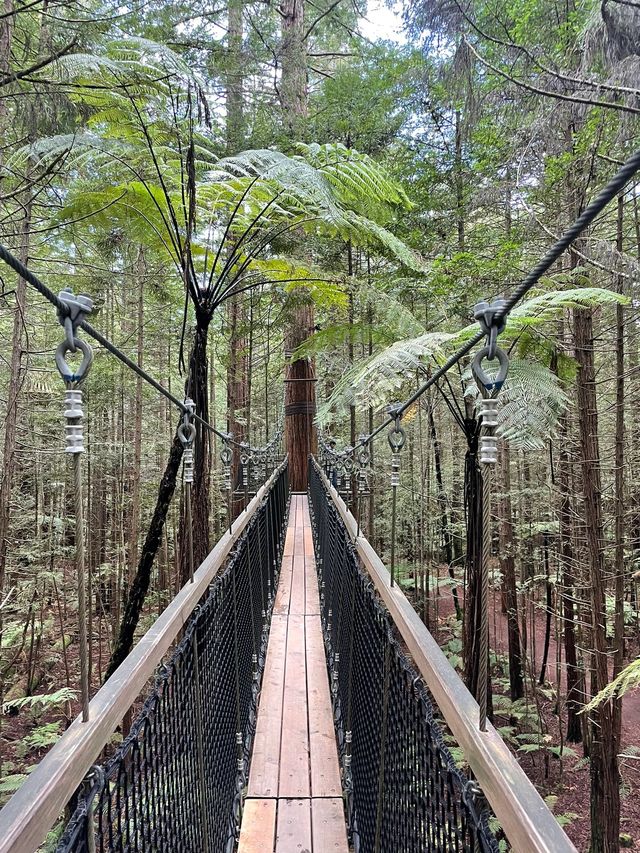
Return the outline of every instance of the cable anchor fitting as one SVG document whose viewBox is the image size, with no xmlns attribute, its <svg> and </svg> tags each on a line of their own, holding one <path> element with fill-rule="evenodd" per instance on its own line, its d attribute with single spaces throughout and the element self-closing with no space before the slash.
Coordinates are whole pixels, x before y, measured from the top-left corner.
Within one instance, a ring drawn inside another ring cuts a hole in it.
<svg viewBox="0 0 640 853">
<path fill-rule="evenodd" d="M 507 302 L 503 298 L 499 297 L 491 303 L 484 300 L 477 303 L 474 309 L 474 316 L 486 337 L 486 344 L 476 353 L 472 365 L 472 372 L 480 390 L 483 396 L 494 396 L 499 392 L 507 377 L 509 364 L 508 356 L 502 349 L 497 346 L 497 339 L 504 329 L 506 324 L 506 318 L 503 314 Z M 498 371 L 494 378 L 490 377 L 483 368 L 483 363 L 485 359 L 489 361 L 498 361 Z"/>
<path fill-rule="evenodd" d="M 231 465 L 233 457 L 233 452 L 230 446 L 230 442 L 233 437 L 230 433 L 223 441 L 223 446 L 220 452 L 220 459 L 222 463 L 224 471 L 224 475 L 223 488 L 229 493 L 231 489 Z"/>
<path fill-rule="evenodd" d="M 396 487 L 400 485 L 400 459 L 399 454 L 406 442 L 406 434 L 401 425 L 401 419 L 400 404 L 395 404 L 388 407 L 387 412 L 394 420 L 394 425 L 390 430 L 388 434 L 388 442 L 392 451 L 391 486 Z"/>
<path fill-rule="evenodd" d="M 194 476 L 193 461 L 193 444 L 197 434 L 195 425 L 192 420 L 195 413 L 195 405 L 193 401 L 190 397 L 186 397 L 184 401 L 185 409 L 182 422 L 178 428 L 178 436 L 183 446 L 183 474 L 185 483 L 193 483 Z"/>
<path fill-rule="evenodd" d="M 66 306 L 66 313 L 59 309 L 57 313 L 58 319 L 65 331 L 65 340 L 60 343 L 55 352 L 56 365 L 63 380 L 67 385 L 80 384 L 86 376 L 91 366 L 93 358 L 93 351 L 90 345 L 76 336 L 76 332 L 78 327 L 93 309 L 93 303 L 90 297 L 83 295 L 75 296 L 71 288 L 64 288 L 58 295 L 59 300 Z M 79 349 L 82 355 L 82 360 L 80 365 L 75 371 L 71 369 L 66 360 L 67 353 L 76 353 Z"/>
<path fill-rule="evenodd" d="M 479 452 L 479 461 L 487 466 L 497 463 L 498 450 L 496 432 L 498 424 L 498 401 L 497 396 L 507 378 L 509 363 L 508 354 L 497 345 L 497 337 L 504 330 L 506 319 L 503 312 L 506 304 L 504 299 L 498 298 L 492 304 L 485 301 L 480 302 L 475 306 L 474 314 L 487 338 L 487 344 L 477 352 L 472 364 L 472 372 L 482 398 L 477 411 L 482 420 L 483 433 L 480 439 Z M 485 360 L 498 362 L 498 373 L 492 378 L 485 371 L 481 363 Z"/>
</svg>

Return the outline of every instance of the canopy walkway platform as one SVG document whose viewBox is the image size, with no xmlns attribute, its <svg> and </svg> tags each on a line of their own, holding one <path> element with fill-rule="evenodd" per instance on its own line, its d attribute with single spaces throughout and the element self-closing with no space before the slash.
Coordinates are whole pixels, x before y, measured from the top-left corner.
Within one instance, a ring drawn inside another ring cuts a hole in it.
<svg viewBox="0 0 640 853">
<path fill-rule="evenodd" d="M 240 834 L 239 853 L 295 853 L 299 851 L 347 853 L 348 849 L 340 773 L 320 614 L 320 601 L 307 495 L 292 495 L 281 570 L 272 619 L 247 791 Z"/>
<path fill-rule="evenodd" d="M 575 853 L 575 849 L 492 725 L 480 731 L 476 704 L 401 590 L 392 584 L 386 569 L 316 461 L 310 459 L 308 495 L 289 493 L 287 461 L 278 467 L 194 575 L 90 703 L 87 723 L 79 716 L 0 813 L 0 853 L 35 853 L 55 826 L 47 844 L 58 853 L 148 853 L 347 853 L 495 853 L 506 848 L 522 853 Z M 113 734 L 135 702 L 140 709 L 126 738 L 118 747 L 108 747 Z M 446 744 L 451 737 L 464 752 L 465 772 L 457 766 Z"/>
</svg>

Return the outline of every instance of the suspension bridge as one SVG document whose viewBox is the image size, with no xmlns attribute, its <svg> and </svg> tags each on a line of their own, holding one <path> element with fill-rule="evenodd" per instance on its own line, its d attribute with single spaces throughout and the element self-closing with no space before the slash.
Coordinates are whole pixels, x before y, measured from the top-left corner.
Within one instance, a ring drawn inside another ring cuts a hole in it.
<svg viewBox="0 0 640 853">
<path fill-rule="evenodd" d="M 387 421 L 342 454 L 323 444 L 319 458 L 310 455 L 304 489 L 290 490 L 288 457 L 279 452 L 281 434 L 262 448 L 242 447 L 242 483 L 248 504 L 116 671 L 90 700 L 83 671 L 83 711 L 0 812 L 0 853 L 29 853 L 41 849 L 53 827 L 64 823 L 56 853 L 123 851 L 183 853 L 396 853 L 413 851 L 495 853 L 506 848 L 522 853 L 568 853 L 576 850 L 486 716 L 486 677 L 480 676 L 479 702 L 470 694 L 394 579 L 393 548 L 389 573 L 336 488 L 339 461 L 348 489 L 355 478 L 360 492 L 366 491 L 367 448 L 375 436 L 390 426 L 393 502 L 399 479 L 399 453 L 404 442 L 400 419 L 408 407 L 478 343 L 486 342 L 473 361 L 483 396 L 484 443 L 482 451 L 486 548 L 490 474 L 495 445 L 495 400 L 508 367 L 496 339 L 509 311 L 640 168 L 640 152 L 631 158 L 507 300 L 477 309 L 481 331 L 441 366 L 409 400 L 391 407 Z M 82 453 L 82 370 L 71 372 L 65 356 L 80 347 L 88 367 L 90 349 L 76 337 L 81 328 L 177 404 L 184 416 L 179 435 L 184 448 L 185 520 L 188 544 L 195 422 L 210 429 L 188 400 L 174 398 L 86 322 L 89 305 L 67 293 L 57 296 L 2 246 L 0 257 L 56 306 L 67 334 L 56 359 L 66 385 L 67 448 L 76 469 L 76 543 L 80 601 L 84 594 L 80 460 Z M 112 735 L 137 702 L 139 709 L 124 741 L 104 759 Z M 489 659 L 485 575 L 481 662 Z M 452 739 L 464 751 L 464 770 L 459 768 L 446 744 Z M 499 359 L 499 377 L 486 375 L 482 363 Z M 229 465 L 232 437 L 222 434 L 224 462 Z"/>
</svg>

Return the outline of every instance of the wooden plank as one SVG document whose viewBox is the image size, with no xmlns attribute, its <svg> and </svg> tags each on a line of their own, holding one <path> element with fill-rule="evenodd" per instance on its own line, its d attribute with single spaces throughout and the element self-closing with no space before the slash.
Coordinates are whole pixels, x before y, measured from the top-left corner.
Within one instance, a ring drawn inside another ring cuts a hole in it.
<svg viewBox="0 0 640 853">
<path fill-rule="evenodd" d="M 286 558 L 286 556 L 293 556 L 294 550 L 294 545 L 295 537 L 294 528 L 290 525 L 287 529 L 284 546 L 283 554 Z M 291 511 L 294 512 L 293 508 Z"/>
<path fill-rule="evenodd" d="M 304 552 L 305 556 L 315 557 L 315 552 L 314 548 L 312 531 L 310 527 L 304 527 Z"/>
<path fill-rule="evenodd" d="M 311 818 L 310 801 L 306 799 L 286 799 L 278 801 L 277 833 L 275 853 L 311 853 L 312 848 L 311 827 Z"/>
<path fill-rule="evenodd" d="M 305 615 L 314 615 L 320 613 L 320 605 L 318 583 L 315 561 L 314 557 L 305 556 Z"/>
<path fill-rule="evenodd" d="M 276 799 L 247 799 L 244 808 L 238 849 L 238 853 L 273 853 L 275 841 L 276 825 Z"/>
<path fill-rule="evenodd" d="M 289 613 L 290 605 L 293 563 L 293 556 L 283 556 L 274 605 L 274 615 L 286 615 Z"/>
<path fill-rule="evenodd" d="M 327 669 L 323 643 L 320 615 L 305 616 L 306 630 L 307 668 L 307 685 L 309 716 L 309 731 L 311 791 L 313 797 L 339 797 L 342 793 Z"/>
<path fill-rule="evenodd" d="M 282 471 L 280 467 L 251 501 L 247 509 L 234 523 L 231 533 L 225 533 L 195 573 L 193 582 L 186 584 L 137 644 L 131 653 L 93 698 L 89 706 L 90 721 L 84 722 L 78 717 L 25 781 L 0 813 L 0 853 L 34 853 L 41 845 L 73 794 L 127 712 L 153 676 L 158 666 L 216 575 L 267 492 Z"/>
<path fill-rule="evenodd" d="M 274 615 L 272 619 L 263 679 L 248 785 L 248 797 L 276 797 L 278 792 L 282 716 L 288 621 L 287 617 Z"/>
<path fill-rule="evenodd" d="M 280 762 L 279 796 L 293 799 L 310 796 L 309 769 L 309 746 L 306 677 L 305 633 L 304 616 L 290 615 L 288 629 L 285 679 L 282 720 L 282 736 Z"/>
<path fill-rule="evenodd" d="M 291 615 L 304 615 L 305 611 L 305 559 L 303 554 L 296 553 L 293 558 L 293 563 L 291 593 L 291 597 L 289 611 Z"/>
<path fill-rule="evenodd" d="M 469 692 L 398 585 L 391 587 L 389 573 L 370 543 L 361 534 L 356 540 L 357 528 L 355 520 L 318 466 L 318 471 L 356 546 L 359 557 L 387 608 L 419 671 L 460 747 L 512 847 L 520 853 L 576 853 L 576 849 L 493 726 L 488 721 L 486 732 L 481 732 L 478 727 L 478 704 Z"/>
<path fill-rule="evenodd" d="M 343 802 L 341 797 L 335 798 L 312 799 L 312 840 L 314 853 L 348 853 L 348 846 Z"/>
</svg>

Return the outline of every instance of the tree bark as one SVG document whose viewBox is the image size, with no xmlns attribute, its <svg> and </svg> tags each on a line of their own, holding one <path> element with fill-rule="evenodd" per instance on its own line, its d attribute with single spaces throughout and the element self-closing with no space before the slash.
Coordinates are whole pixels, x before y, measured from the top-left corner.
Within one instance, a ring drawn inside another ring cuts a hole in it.
<svg viewBox="0 0 640 853">
<path fill-rule="evenodd" d="M 317 439 L 314 421 L 316 406 L 313 364 L 310 359 L 291 359 L 285 381 L 285 444 L 289 458 L 289 477 L 292 491 L 307 491 L 307 455 L 317 453 Z M 282 108 L 284 125 L 293 141 L 304 136 L 304 124 L 308 110 L 307 73 L 307 55 L 304 37 L 304 0 L 282 0 L 280 5 L 281 31 L 280 57 L 282 70 L 279 95 Z M 295 349 L 308 339 L 315 327 L 313 305 L 310 299 L 296 306 L 290 328 L 285 337 L 285 357 L 290 360 Z"/>
<path fill-rule="evenodd" d="M 503 590 L 506 612 L 508 636 L 510 698 L 514 701 L 524 696 L 524 690 L 522 653 L 520 641 L 514 547 L 513 522 L 513 513 L 511 499 L 511 488 L 510 453 L 507 441 L 503 439 L 501 459 L 503 500 L 502 505 L 502 516 L 500 526 L 500 560 L 503 578 Z"/>
<path fill-rule="evenodd" d="M 592 309 L 574 310 L 575 357 L 579 366 L 577 381 L 577 397 L 581 452 L 581 463 L 587 551 L 590 570 L 591 629 L 594 664 L 594 689 L 598 691 L 604 688 L 609 681 L 605 599 L 606 587 L 604 568 L 603 545 L 604 538 L 601 497 L 602 493 L 598 439 L 598 423 L 594 359 Z M 606 702 L 590 715 L 591 733 L 590 775 L 591 779 L 591 853 L 615 853 L 619 850 L 620 782 L 617 758 L 619 741 L 615 728 L 612 703 Z"/>
<path fill-rule="evenodd" d="M 158 549 L 162 540 L 164 525 L 174 492 L 183 451 L 182 443 L 175 434 L 166 467 L 159 488 L 157 502 L 141 553 L 139 564 L 128 594 L 114 649 L 105 674 L 105 680 L 109 678 L 128 655 L 133 647 L 135 634 L 151 579 L 153 564 Z"/>
<path fill-rule="evenodd" d="M 314 421 L 316 400 L 315 387 L 315 378 L 311 359 L 304 358 L 290 360 L 288 373 L 285 379 L 285 444 L 289 459 L 289 474 L 292 492 L 304 492 L 307 488 L 307 475 L 308 455 L 317 453 L 317 436 Z M 290 357 L 294 350 L 309 337 L 313 330 L 313 305 L 309 304 L 296 308 L 294 321 L 285 338 L 286 357 Z"/>
<path fill-rule="evenodd" d="M 307 115 L 308 105 L 307 82 L 307 55 L 304 37 L 304 0 L 283 0 L 280 4 L 281 30 L 280 61 L 282 70 L 279 94 L 286 129 L 293 139 L 300 139 L 304 134 L 304 121 Z"/>
</svg>

